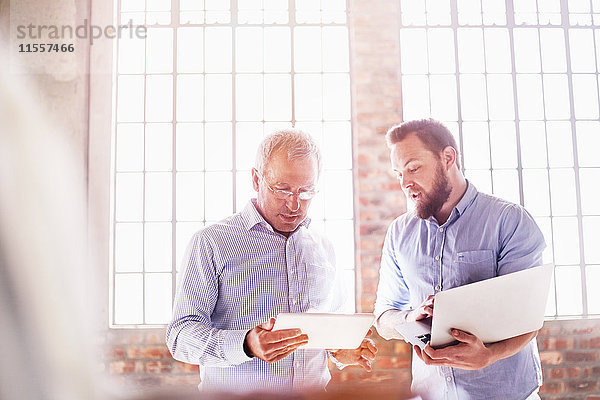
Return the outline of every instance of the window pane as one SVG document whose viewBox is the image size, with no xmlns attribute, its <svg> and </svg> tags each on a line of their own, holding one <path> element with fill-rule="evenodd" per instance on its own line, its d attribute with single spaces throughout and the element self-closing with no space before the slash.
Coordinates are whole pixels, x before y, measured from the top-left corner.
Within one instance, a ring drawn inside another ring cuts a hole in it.
<svg viewBox="0 0 600 400">
<path fill-rule="evenodd" d="M 267 27 L 264 31 L 264 68 L 265 72 L 289 72 L 291 69 L 291 48 L 290 27 Z"/>
<path fill-rule="evenodd" d="M 486 69 L 488 73 L 508 73 L 512 72 L 512 67 L 510 45 L 508 30 L 503 28 L 486 28 L 484 31 L 485 49 L 493 49 L 493 51 L 485 51 L 486 65 Z"/>
<path fill-rule="evenodd" d="M 352 171 L 324 171 L 322 179 L 321 190 L 323 191 L 325 203 L 325 214 L 327 218 L 336 219 L 351 219 L 353 216 L 353 201 L 340 201 L 340 199 L 353 199 L 352 176 Z"/>
<path fill-rule="evenodd" d="M 520 122 L 520 131 L 522 164 L 524 168 L 542 168 L 547 166 L 546 150 L 545 127 L 543 122 Z"/>
<path fill-rule="evenodd" d="M 323 49 L 323 71 L 328 72 L 348 72 L 349 68 L 348 29 L 345 27 L 324 27 L 322 41 Z"/>
<path fill-rule="evenodd" d="M 157 124 L 146 124 L 145 143 L 145 169 L 148 171 L 168 171 L 172 169 L 172 124 Z"/>
<path fill-rule="evenodd" d="M 555 254 L 555 264 L 577 264 L 580 262 L 579 247 L 579 238 L 577 221 L 577 217 L 556 217 L 552 219 L 553 227 L 554 246 Z"/>
<path fill-rule="evenodd" d="M 352 169 L 352 144 L 351 127 L 350 122 L 325 122 L 323 128 L 324 141 L 321 147 L 323 154 L 324 169 Z"/>
<path fill-rule="evenodd" d="M 205 126 L 205 166 L 207 171 L 218 170 L 231 170 L 232 166 L 232 127 L 230 123 L 207 123 Z"/>
<path fill-rule="evenodd" d="M 263 137 L 263 127 L 261 122 L 241 122 L 236 125 L 236 168 L 239 170 L 249 170 L 255 166 L 255 161 L 256 155 L 254 150 L 257 149 L 259 144 Z"/>
<path fill-rule="evenodd" d="M 152 324 L 164 324 L 168 323 L 171 317 L 172 301 L 172 277 L 170 273 L 152 273 L 145 275 L 145 323 Z"/>
<path fill-rule="evenodd" d="M 527 210 L 534 216 L 550 216 L 550 197 L 547 169 L 524 169 L 522 173 L 523 177 L 524 205 Z"/>
<path fill-rule="evenodd" d="M 352 270 L 354 267 L 354 256 L 355 252 L 354 247 L 354 228 L 352 220 L 327 220 L 325 223 L 325 232 L 328 238 L 330 238 L 334 247 L 336 256 L 336 268 L 343 269 L 348 269 Z"/>
<path fill-rule="evenodd" d="M 465 122 L 463 125 L 463 147 L 465 164 L 464 168 L 475 169 L 481 169 L 490 168 L 490 157 L 489 138 L 487 124 L 483 122 L 481 123 Z"/>
<path fill-rule="evenodd" d="M 145 47 L 145 40 L 139 37 L 134 33 L 134 29 L 123 29 L 121 38 L 118 41 L 118 46 L 119 50 L 118 55 L 118 72 L 122 74 L 139 74 L 144 73 Z"/>
<path fill-rule="evenodd" d="M 150 221 L 167 221 L 171 220 L 172 210 L 172 198 L 171 173 L 158 172 L 156 173 L 147 173 L 145 177 L 145 220 Z"/>
<path fill-rule="evenodd" d="M 146 49 L 146 73 L 168 73 L 172 72 L 173 66 L 173 36 L 172 29 L 168 28 L 147 28 Z"/>
<path fill-rule="evenodd" d="M 176 268 L 178 272 L 182 269 L 183 257 L 188 245 L 192 238 L 194 233 L 202 229 L 205 225 L 201 222 L 178 222 L 176 225 Z"/>
<path fill-rule="evenodd" d="M 321 52 L 321 27 L 296 27 L 294 30 L 294 68 L 296 72 L 316 72 L 321 71 L 322 67 Z"/>
<path fill-rule="evenodd" d="M 166 272 L 171 271 L 172 255 L 172 234 L 171 223 L 147 223 L 143 225 L 145 229 L 144 246 L 145 261 L 144 266 L 146 272 Z"/>
<path fill-rule="evenodd" d="M 485 79 L 483 74 L 460 74 L 460 81 L 461 112 L 463 120 L 472 120 L 483 121 L 488 119 L 487 114 L 487 104 Z"/>
<path fill-rule="evenodd" d="M 199 172 L 183 172 L 177 174 L 177 183 L 176 209 L 178 221 L 200 221 L 204 219 L 204 174 Z"/>
<path fill-rule="evenodd" d="M 197 27 L 191 28 L 178 28 L 177 33 L 177 70 L 179 73 L 186 72 L 203 72 L 204 68 L 203 47 L 204 40 L 203 37 L 203 28 Z"/>
<path fill-rule="evenodd" d="M 493 179 L 494 195 L 519 205 L 520 202 L 519 187 L 519 182 L 518 175 L 516 170 L 493 170 L 492 173 Z"/>
<path fill-rule="evenodd" d="M 516 71 L 520 73 L 535 73 L 540 72 L 540 56 L 539 47 L 538 30 L 531 28 L 518 28 L 513 30 L 514 38 L 515 62 Z"/>
<path fill-rule="evenodd" d="M 487 77 L 487 85 L 489 108 L 489 116 L 490 120 L 514 120 L 514 108 L 513 87 L 512 76 L 504 74 L 489 74 Z"/>
<path fill-rule="evenodd" d="M 205 216 L 207 221 L 218 221 L 228 216 L 232 213 L 233 207 L 232 200 L 233 196 L 232 189 L 232 172 L 211 172 L 206 174 L 205 178 L 206 180 L 205 189 L 207 194 L 209 194 L 205 199 Z"/>
<path fill-rule="evenodd" d="M 291 80 L 289 75 L 285 74 L 265 74 L 264 78 L 265 88 L 265 95 L 264 99 L 265 103 L 264 108 L 264 116 L 267 121 L 291 121 Z"/>
<path fill-rule="evenodd" d="M 116 324 L 138 324 L 143 323 L 143 289 L 142 274 L 117 274 L 115 277 L 115 317 L 114 319 Z"/>
<path fill-rule="evenodd" d="M 583 75 L 575 74 L 572 76 L 573 88 L 573 97 L 575 112 L 575 117 L 578 119 L 598 119 L 598 92 L 596 79 L 596 75 Z"/>
<path fill-rule="evenodd" d="M 453 75 L 431 75 L 430 80 L 431 117 L 443 121 L 456 121 L 458 113 L 457 106 L 456 80 Z"/>
<path fill-rule="evenodd" d="M 252 177 L 250 171 L 238 171 L 236 174 L 236 208 L 235 212 L 239 212 L 243 210 L 246 205 L 251 198 L 256 198 L 257 194 L 253 187 L 252 182 Z"/>
<path fill-rule="evenodd" d="M 117 117 L 119 122 L 142 122 L 144 119 L 144 76 L 128 76 L 120 75 L 118 79 L 117 110 Z"/>
<path fill-rule="evenodd" d="M 144 139 L 143 124 L 118 124 L 116 135 L 116 149 L 115 153 L 116 159 L 116 167 L 117 171 L 142 171 L 144 166 Z"/>
<path fill-rule="evenodd" d="M 551 120 L 554 119 L 569 119 L 570 115 L 569 92 L 567 79 L 567 75 L 549 74 L 545 74 L 543 77 L 545 106 L 546 118 Z"/>
<path fill-rule="evenodd" d="M 587 302 L 588 300 L 588 314 L 600 314 L 600 291 L 597 289 L 600 282 L 600 265 L 588 265 L 586 267 L 587 293 L 588 297 Z"/>
<path fill-rule="evenodd" d="M 575 181 L 574 170 L 572 169 L 560 168 L 562 169 L 550 169 L 550 181 L 552 205 L 552 214 L 555 216 L 562 216 L 577 215 L 577 209 L 575 191 L 571 189 L 575 188 Z M 565 190 L 565 188 L 569 188 L 569 190 Z"/>
<path fill-rule="evenodd" d="M 488 194 L 492 194 L 491 175 L 490 170 L 489 169 L 485 170 L 465 170 L 465 175 L 468 180 L 473 183 L 477 190 Z"/>
<path fill-rule="evenodd" d="M 476 72 L 485 72 L 484 62 L 483 32 L 481 28 L 459 28 L 457 33 L 458 39 L 459 61 L 459 69 L 461 73 Z"/>
<path fill-rule="evenodd" d="M 429 66 L 429 73 L 455 73 L 455 67 L 454 35 L 452 29 L 446 28 L 433 28 L 428 30 L 428 44 Z"/>
<path fill-rule="evenodd" d="M 115 227 L 115 272 L 141 272 L 143 267 L 143 248 L 142 223 L 117 223 Z"/>
<path fill-rule="evenodd" d="M 600 179 L 600 169 L 594 168 L 581 168 L 579 171 L 580 175 L 581 193 L 581 201 L 582 213 L 586 215 L 600 215 L 600 189 L 599 185 Z M 565 187 L 571 187 L 570 185 Z"/>
<path fill-rule="evenodd" d="M 546 243 L 546 247 L 542 254 L 542 263 L 553 263 L 554 259 L 553 255 L 554 253 L 552 229 L 551 217 L 534 217 L 535 221 L 542 232 Z"/>
<path fill-rule="evenodd" d="M 583 229 L 584 251 L 584 259 L 586 264 L 600 264 L 600 246 L 597 245 L 600 241 L 600 217 L 594 216 L 596 217 L 583 217 Z"/>
<path fill-rule="evenodd" d="M 204 95 L 204 84 L 203 75 L 177 75 L 177 121 L 202 121 L 204 117 Z"/>
<path fill-rule="evenodd" d="M 402 75 L 407 74 L 424 73 L 428 72 L 427 47 L 427 39 L 425 29 L 402 29 L 400 32 L 401 67 Z"/>
<path fill-rule="evenodd" d="M 177 170 L 204 170 L 203 129 L 202 124 L 180 123 L 177 126 L 177 156 L 176 160 L 177 164 Z"/>
<path fill-rule="evenodd" d="M 579 165 L 583 167 L 596 166 L 600 166 L 600 158 L 597 150 L 600 146 L 600 135 L 597 133 L 600 132 L 600 124 L 596 121 L 576 121 L 577 145 Z"/>
<path fill-rule="evenodd" d="M 557 303 L 558 313 L 564 315 L 576 315 L 582 313 L 582 292 L 580 267 L 576 266 L 561 266 L 555 268 L 557 291 Z"/>
<path fill-rule="evenodd" d="M 328 120 L 348 120 L 351 118 L 350 111 L 350 80 L 348 74 L 323 74 L 323 119 Z"/>
<path fill-rule="evenodd" d="M 322 74 L 299 74 L 295 76 L 295 116 L 296 120 L 322 120 L 323 99 Z"/>
<path fill-rule="evenodd" d="M 516 139 L 515 126 L 514 122 L 495 122 L 493 121 L 489 123 L 491 145 L 493 150 L 491 153 L 492 168 L 517 168 L 517 154 Z"/>
<path fill-rule="evenodd" d="M 549 160 L 549 167 L 573 167 L 573 158 L 572 135 L 570 122 L 565 121 L 546 122 L 547 139 Z"/>
<path fill-rule="evenodd" d="M 205 29 L 205 72 L 231 72 L 232 68 L 232 30 L 228 27 L 210 27 Z"/>
<path fill-rule="evenodd" d="M 590 29 L 569 29 L 570 59 L 572 72 L 576 73 L 585 72 L 596 72 L 596 64 L 594 54 L 594 44 L 593 31 Z"/>
<path fill-rule="evenodd" d="M 263 82 L 262 75 L 258 74 L 241 74 L 236 76 L 236 120 L 241 121 L 259 121 L 263 120 Z"/>
<path fill-rule="evenodd" d="M 148 75 L 146 78 L 146 111 L 145 118 L 146 122 L 171 122 L 173 114 L 173 107 L 172 103 L 173 99 L 173 77 L 170 75 Z"/>
<path fill-rule="evenodd" d="M 242 27 L 236 29 L 236 70 L 239 72 L 261 72 L 263 69 L 263 28 L 255 27 Z"/>
<path fill-rule="evenodd" d="M 402 76 L 402 108 L 404 120 L 409 120 L 421 118 L 424 116 L 430 115 L 429 98 L 429 85 L 427 76 L 422 75 L 410 76 Z"/>
<path fill-rule="evenodd" d="M 542 56 L 542 66 L 544 72 L 566 72 L 566 53 L 564 36 L 564 32 L 562 28 L 553 28 L 549 29 L 540 29 Z"/>
<path fill-rule="evenodd" d="M 543 106 L 542 91 L 541 78 L 539 75 L 529 74 L 517 74 L 517 91 L 519 116 L 521 120 L 542 120 L 544 116 L 543 113 Z"/>
<path fill-rule="evenodd" d="M 142 221 L 143 187 L 143 173 L 116 173 L 116 184 L 115 217 L 117 221 Z"/>
<path fill-rule="evenodd" d="M 207 121 L 231 121 L 232 113 L 232 79 L 230 75 L 220 74 L 214 74 L 210 75 L 206 75 L 205 80 L 206 89 L 205 96 L 205 117 Z"/>
</svg>

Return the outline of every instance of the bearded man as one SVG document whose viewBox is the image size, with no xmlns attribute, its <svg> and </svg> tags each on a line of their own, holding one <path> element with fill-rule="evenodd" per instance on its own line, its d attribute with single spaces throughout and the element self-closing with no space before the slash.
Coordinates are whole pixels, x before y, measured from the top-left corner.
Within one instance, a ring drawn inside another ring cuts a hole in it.
<svg viewBox="0 0 600 400">
<path fill-rule="evenodd" d="M 543 235 L 531 216 L 523 207 L 477 191 L 461 172 L 457 145 L 451 133 L 442 123 L 431 119 L 406 122 L 389 130 L 386 139 L 391 152 L 391 164 L 407 197 L 416 203 L 416 209 L 400 216 L 392 222 L 388 230 L 382 253 L 379 285 L 375 310 L 378 332 L 386 339 L 401 339 L 394 326 L 432 316 L 435 294 L 441 291 L 542 264 L 542 252 L 545 247 Z M 412 391 L 424 399 L 539 399 L 538 390 L 542 383 L 541 365 L 535 339 L 537 331 L 491 344 L 484 344 L 478 337 L 455 329 L 451 332 L 457 343 L 440 349 L 414 347 L 412 370 Z"/>
</svg>

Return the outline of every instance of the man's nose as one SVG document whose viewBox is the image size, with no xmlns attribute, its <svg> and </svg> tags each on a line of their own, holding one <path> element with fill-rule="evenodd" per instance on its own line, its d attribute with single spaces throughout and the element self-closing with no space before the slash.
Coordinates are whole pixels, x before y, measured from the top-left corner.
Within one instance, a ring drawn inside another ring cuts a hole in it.
<svg viewBox="0 0 600 400">
<path fill-rule="evenodd" d="M 412 186 L 413 186 L 413 181 L 407 178 L 403 178 L 400 183 L 401 183 L 401 187 L 405 190 L 406 190 Z"/>
<path fill-rule="evenodd" d="M 300 207 L 300 202 L 299 195 L 295 193 L 287 197 L 286 201 L 286 205 L 288 209 L 294 212 L 298 211 Z"/>
</svg>

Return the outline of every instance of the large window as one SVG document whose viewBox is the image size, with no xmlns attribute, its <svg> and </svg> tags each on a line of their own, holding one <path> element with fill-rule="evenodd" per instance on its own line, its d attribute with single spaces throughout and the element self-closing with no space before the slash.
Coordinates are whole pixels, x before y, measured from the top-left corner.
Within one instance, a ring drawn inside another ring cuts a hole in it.
<svg viewBox="0 0 600 400">
<path fill-rule="evenodd" d="M 532 213 L 544 234 L 548 247 L 544 255 L 544 262 L 554 262 L 556 266 L 547 316 L 584 316 L 600 314 L 600 188 L 600 157 L 596 154 L 600 144 L 598 73 L 600 64 L 600 1 L 580 0 L 448 0 L 424 1 L 402 0 L 401 5 L 401 56 L 403 119 L 407 120 L 429 116 L 446 122 L 460 144 L 466 176 L 478 189 L 523 205 Z"/>
<path fill-rule="evenodd" d="M 354 311 L 354 258 L 350 89 L 347 14 L 345 1 L 231 0 L 119 0 L 116 5 L 119 24 L 146 25 L 148 35 L 144 40 L 125 31 L 118 43 L 115 77 L 115 120 L 113 208 L 113 259 L 111 273 L 111 325 L 148 325 L 168 323 L 182 257 L 188 242 L 195 231 L 242 209 L 253 194 L 250 171 L 253 166 L 256 147 L 264 135 L 278 128 L 294 126 L 310 133 L 320 142 L 325 161 L 319 195 L 314 199 L 310 213 L 314 223 L 334 241 L 339 268 L 343 268 L 348 292 L 348 309 Z"/>
</svg>

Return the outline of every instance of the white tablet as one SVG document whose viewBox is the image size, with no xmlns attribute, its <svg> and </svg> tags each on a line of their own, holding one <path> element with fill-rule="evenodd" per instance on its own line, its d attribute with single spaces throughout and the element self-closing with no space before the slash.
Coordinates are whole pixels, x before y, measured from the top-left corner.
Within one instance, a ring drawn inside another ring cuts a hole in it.
<svg viewBox="0 0 600 400">
<path fill-rule="evenodd" d="M 273 330 L 294 329 L 301 329 L 302 333 L 308 335 L 309 339 L 308 344 L 300 347 L 306 349 L 354 349 L 359 347 L 363 339 L 374 322 L 375 316 L 370 313 L 348 314 L 318 313 L 282 313 L 277 316 Z"/>
</svg>

